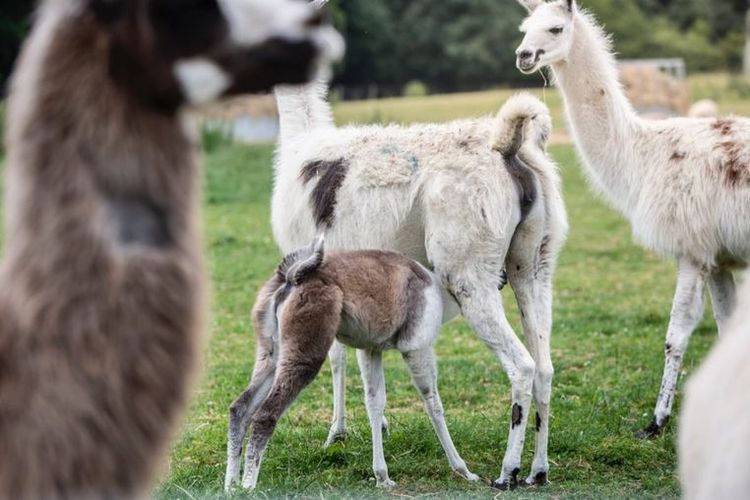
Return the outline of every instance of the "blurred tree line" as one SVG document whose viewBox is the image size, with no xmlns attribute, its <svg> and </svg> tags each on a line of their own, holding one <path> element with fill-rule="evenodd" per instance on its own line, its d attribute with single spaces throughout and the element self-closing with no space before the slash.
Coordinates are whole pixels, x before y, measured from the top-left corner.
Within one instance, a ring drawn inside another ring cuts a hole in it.
<svg viewBox="0 0 750 500">
<path fill-rule="evenodd" d="M 396 94 L 409 82 L 420 81 L 432 91 L 470 90 L 493 86 L 523 83 L 524 78 L 514 68 L 514 49 L 522 37 L 517 28 L 526 11 L 513 0 L 330 0 L 335 22 L 346 36 L 348 48 L 345 60 L 338 68 L 336 83 L 361 92 L 373 83 L 378 85 L 379 93 Z M 578 0 L 581 6 L 594 12 L 614 36 L 616 49 L 621 57 L 684 57 L 690 71 L 735 70 L 741 66 L 744 43 L 744 20 L 749 0 Z M 2 0 L 0 11 L 0 89 L 7 79 L 24 33 L 28 28 L 33 0 Z"/>
</svg>

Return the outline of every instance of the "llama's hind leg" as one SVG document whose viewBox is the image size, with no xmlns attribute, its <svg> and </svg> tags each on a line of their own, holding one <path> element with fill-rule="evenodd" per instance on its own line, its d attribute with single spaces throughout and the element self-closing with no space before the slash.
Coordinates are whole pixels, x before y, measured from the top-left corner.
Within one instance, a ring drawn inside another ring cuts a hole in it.
<svg viewBox="0 0 750 500">
<path fill-rule="evenodd" d="M 341 291 L 333 287 L 308 290 L 288 299 L 280 322 L 278 348 L 278 362 L 271 389 L 268 394 L 252 417 L 252 431 L 247 445 L 242 486 L 246 488 L 254 488 L 257 483 L 258 475 L 264 451 L 279 419 L 303 388 L 307 386 L 316 376 L 325 360 L 339 327 L 342 304 Z"/>
<path fill-rule="evenodd" d="M 389 488 L 394 487 L 395 483 L 388 477 L 388 471 L 384 456 L 382 436 L 383 432 L 382 426 L 385 403 L 385 383 L 382 362 L 382 353 L 378 351 L 357 350 L 357 356 L 365 391 L 365 401 L 371 428 L 372 442 L 373 468 L 378 487 Z"/>
<path fill-rule="evenodd" d="M 276 325 L 273 302 L 269 293 L 274 287 L 275 283 L 269 282 L 264 287 L 259 295 L 259 300 L 254 308 L 253 317 L 257 337 L 256 350 L 256 358 L 250 382 L 246 390 L 231 405 L 229 411 L 227 455 L 227 465 L 225 477 L 225 490 L 229 490 L 239 479 L 240 465 L 242 446 L 250 420 L 270 391 L 276 367 L 277 347 L 275 343 Z"/>
<path fill-rule="evenodd" d="M 707 272 L 704 268 L 686 260 L 681 260 L 678 265 L 677 285 L 665 345 L 665 363 L 663 377 L 655 409 L 653 420 L 646 429 L 637 433 L 636 437 L 643 439 L 657 436 L 669 419 L 683 356 L 690 337 L 703 315 L 703 293 Z"/>
<path fill-rule="evenodd" d="M 528 485 L 543 485 L 547 483 L 549 469 L 548 452 L 549 418 L 553 371 L 550 349 L 552 322 L 552 276 L 558 248 L 551 248 L 552 242 L 549 235 L 542 236 L 532 228 L 519 228 L 508 256 L 509 280 L 514 292 L 521 316 L 521 320 L 527 345 L 536 364 L 533 388 L 533 395 L 536 407 L 535 425 L 536 437 L 534 457 L 530 473 L 524 483 Z"/>
<path fill-rule="evenodd" d="M 713 312 L 716 322 L 719 335 L 725 333 L 728 327 L 728 321 L 735 307 L 736 301 L 736 293 L 734 279 L 731 271 L 726 269 L 719 269 L 711 273 L 708 281 Z"/>
<path fill-rule="evenodd" d="M 496 354 L 508 376 L 511 384 L 511 420 L 506 451 L 502 464 L 501 476 L 492 484 L 499 489 L 512 489 L 517 486 L 526 427 L 531 404 L 532 390 L 535 372 L 535 363 L 532 357 L 514 332 L 505 315 L 500 294 L 497 289 L 497 281 L 487 278 L 483 284 L 477 276 L 471 281 L 456 274 L 452 274 L 448 286 L 460 302 L 463 315 L 469 322 L 480 339 Z"/>
<path fill-rule="evenodd" d="M 269 393 L 273 383 L 274 375 L 274 367 L 269 363 L 261 370 L 256 370 L 248 387 L 230 407 L 228 433 L 227 458 L 227 467 L 225 477 L 225 491 L 229 490 L 239 479 L 240 467 L 240 459 L 242 452 L 242 446 L 250 420 Z"/>
<path fill-rule="evenodd" d="M 479 480 L 479 476 L 469 471 L 464 460 L 460 456 L 454 445 L 448 430 L 444 415 L 444 411 L 437 387 L 437 368 L 435 355 L 431 346 L 423 349 L 401 353 L 411 373 L 413 382 L 419 391 L 424 403 L 425 409 L 430 419 L 452 469 L 461 476 L 471 481 Z"/>
<path fill-rule="evenodd" d="M 342 441 L 346 438 L 346 408 L 345 404 L 346 394 L 346 368 L 347 362 L 346 347 L 335 340 L 328 354 L 329 361 L 331 366 L 333 387 L 333 418 L 327 439 L 326 440 L 324 446 L 328 447 L 337 442 Z"/>
</svg>

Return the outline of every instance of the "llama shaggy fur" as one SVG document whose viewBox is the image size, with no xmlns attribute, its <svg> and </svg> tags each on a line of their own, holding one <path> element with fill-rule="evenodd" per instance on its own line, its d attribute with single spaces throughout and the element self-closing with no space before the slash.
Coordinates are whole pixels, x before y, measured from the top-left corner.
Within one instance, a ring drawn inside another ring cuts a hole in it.
<svg viewBox="0 0 750 500">
<path fill-rule="evenodd" d="M 663 378 L 652 422 L 639 436 L 646 437 L 658 434 L 670 415 L 681 363 L 690 336 L 703 314 L 703 289 L 708 283 L 719 332 L 724 330 L 735 301 L 734 283 L 731 270 L 746 265 L 750 249 L 750 120 L 741 118 L 701 119 L 678 118 L 661 121 L 648 121 L 638 117 L 627 100 L 618 81 L 616 64 L 608 38 L 592 16 L 578 8 L 573 1 L 520 0 L 532 12 L 521 27 L 527 33 L 517 52 L 519 69 L 527 74 L 549 65 L 563 95 L 572 134 L 591 183 L 612 205 L 630 220 L 635 238 L 645 246 L 663 255 L 675 258 L 678 264 L 677 287 L 665 344 L 666 360 Z"/>
<path fill-rule="evenodd" d="M 347 345 L 357 348 L 366 395 L 365 399 L 372 432 L 373 468 L 379 487 L 393 487 L 384 458 L 381 427 L 385 401 L 385 386 L 382 362 L 382 350 L 398 349 L 403 356 L 453 470 L 467 479 L 474 481 L 480 478 L 470 472 L 456 450 L 448 431 L 437 386 L 437 368 L 433 346 L 439 332 L 442 316 L 441 286 L 439 279 L 418 263 L 398 253 L 378 250 L 337 252 L 324 257 L 322 238 L 314 244 L 285 257 L 274 276 L 265 284 L 254 307 L 253 317 L 257 338 L 255 369 L 248 388 L 230 407 L 227 469 L 225 484 L 227 491 L 238 480 L 243 440 L 252 421 L 252 432 L 248 443 L 242 487 L 255 488 L 263 453 L 281 415 L 318 373 L 335 338 Z"/>
<path fill-rule="evenodd" d="M 281 137 L 277 156 L 272 211 L 273 232 L 282 251 L 288 252 L 305 244 L 319 231 L 325 232 L 328 244 L 335 249 L 390 249 L 399 251 L 434 270 L 444 285 L 446 317 L 453 317 L 460 310 L 486 345 L 496 354 L 511 380 L 513 415 L 507 449 L 497 486 L 504 488 L 515 486 L 520 469 L 521 453 L 533 389 L 540 424 L 529 483 L 545 483 L 548 469 L 547 444 L 549 403 L 553 371 L 549 348 L 552 319 L 552 277 L 556 259 L 567 232 L 566 214 L 560 191 L 557 169 L 544 150 L 551 126 L 547 108 L 530 95 L 520 95 L 506 102 L 497 118 L 458 121 L 439 125 L 335 127 L 320 84 L 299 88 L 278 88 L 276 92 L 281 120 Z M 342 346 L 336 345 L 331 354 L 334 377 L 334 420 L 328 441 L 345 433 L 343 404 L 345 356 Z M 528 348 L 519 340 L 506 319 L 498 288 L 505 267 L 522 313 Z"/>
<path fill-rule="evenodd" d="M 700 368 L 689 380 L 679 422 L 679 444 L 680 476 L 685 499 L 744 498 L 750 490 L 750 476 L 746 473 L 750 462 L 750 421 L 746 418 L 750 411 L 750 398 L 746 393 L 750 383 L 750 286 L 750 281 L 745 283 L 739 293 L 738 307 L 729 324 L 728 333 L 721 338 Z"/>
<path fill-rule="evenodd" d="M 305 26 L 318 15 L 310 10 L 290 25 L 292 41 L 266 36 L 247 44 L 229 39 L 228 22 L 248 31 L 257 28 L 254 15 L 269 11 L 252 2 L 225 17 L 219 5 L 204 1 L 197 11 L 169 1 L 48 0 L 42 4 L 12 83 L 8 113 L 6 188 L 6 249 L 0 275 L 0 498 L 131 498 L 145 495 L 183 405 L 203 335 L 204 275 L 197 215 L 200 179 L 194 145 L 185 132 L 178 110 L 187 97 L 199 95 L 204 99 L 235 90 L 267 88 L 277 83 L 306 81 L 324 51 L 312 37 L 320 28 Z M 302 13 L 297 2 L 270 2 L 275 12 Z M 266 16 L 266 27 L 275 23 Z"/>
</svg>

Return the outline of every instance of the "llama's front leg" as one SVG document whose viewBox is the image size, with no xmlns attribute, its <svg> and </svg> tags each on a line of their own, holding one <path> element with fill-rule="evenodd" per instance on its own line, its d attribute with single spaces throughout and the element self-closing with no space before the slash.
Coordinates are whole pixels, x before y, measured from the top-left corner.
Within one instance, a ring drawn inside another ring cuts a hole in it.
<svg viewBox="0 0 750 500">
<path fill-rule="evenodd" d="M 713 272 L 710 276 L 708 281 L 714 317 L 716 321 L 719 334 L 720 336 L 727 330 L 729 318 L 734 310 L 736 302 L 736 294 L 734 278 L 730 270 L 721 269 Z"/>
<path fill-rule="evenodd" d="M 454 445 L 448 430 L 444 416 L 444 411 L 437 387 L 437 367 L 433 348 L 429 347 L 424 349 L 402 353 L 404 359 L 411 373 L 413 382 L 419 391 L 424 403 L 426 411 L 431 421 L 440 442 L 445 452 L 452 470 L 468 480 L 473 481 L 479 480 L 479 476 L 469 471 L 464 460 L 460 456 Z"/>
<path fill-rule="evenodd" d="M 346 346 L 335 340 L 328 354 L 328 358 L 331 366 L 333 387 L 333 417 L 328 436 L 323 446 L 327 447 L 346 438 L 346 406 L 345 402 L 346 394 L 346 367 L 347 363 Z"/>
<path fill-rule="evenodd" d="M 511 420 L 507 447 L 503 461 L 501 475 L 492 485 L 502 489 L 514 489 L 518 484 L 518 476 L 520 472 L 521 456 L 525 439 L 525 432 L 530 408 L 535 371 L 535 361 L 513 331 L 505 315 L 496 283 L 489 283 L 484 286 L 475 288 L 467 281 L 460 282 L 455 276 L 448 285 L 461 304 L 462 312 L 482 341 L 496 354 L 509 377 L 512 389 L 511 400 Z"/>
<path fill-rule="evenodd" d="M 653 420 L 646 429 L 637 433 L 637 437 L 643 439 L 657 436 L 665 425 L 670 415 L 683 356 L 688 344 L 690 336 L 702 317 L 703 313 L 703 292 L 707 273 L 705 269 L 687 261 L 680 261 L 678 267 L 677 285 L 666 339 L 665 350 L 666 358 L 662 382 L 657 401 Z"/>
<path fill-rule="evenodd" d="M 244 488 L 252 489 L 256 486 L 260 467 L 265 449 L 275 429 L 277 422 L 289 406 L 297 397 L 302 389 L 308 385 L 316 376 L 325 359 L 325 351 L 318 357 L 314 351 L 297 346 L 288 348 L 293 354 L 281 355 L 282 361 L 279 366 L 269 393 L 252 418 L 252 430 L 247 446 L 242 484 Z M 322 338 L 320 342 L 325 342 L 326 338 Z"/>
<path fill-rule="evenodd" d="M 388 471 L 384 456 L 382 437 L 383 432 L 382 425 L 385 403 L 385 383 L 382 362 L 382 353 L 378 351 L 357 350 L 357 355 L 365 391 L 365 401 L 371 428 L 372 440 L 373 468 L 378 487 L 391 488 L 396 485 L 388 476 Z"/>
<path fill-rule="evenodd" d="M 228 431 L 227 458 L 227 464 L 224 487 L 227 492 L 233 485 L 238 482 L 240 470 L 240 458 L 242 454 L 242 446 L 250 420 L 270 391 L 273 381 L 274 369 L 270 364 L 265 369 L 256 370 L 248 387 L 230 407 Z"/>
</svg>

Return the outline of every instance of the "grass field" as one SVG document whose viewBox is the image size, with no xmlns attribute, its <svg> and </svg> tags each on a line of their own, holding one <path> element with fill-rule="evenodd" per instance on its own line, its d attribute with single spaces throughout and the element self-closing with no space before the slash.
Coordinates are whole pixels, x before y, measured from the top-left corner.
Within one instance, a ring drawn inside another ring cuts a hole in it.
<svg viewBox="0 0 750 500">
<path fill-rule="evenodd" d="M 674 426 L 660 439 L 644 442 L 633 439 L 632 433 L 648 422 L 661 374 L 663 337 L 668 320 L 675 268 L 632 244 L 628 224 L 591 195 L 582 179 L 572 147 L 560 146 L 551 151 L 561 164 L 572 230 L 557 273 L 553 358 L 556 369 L 552 407 L 550 452 L 552 484 L 544 488 L 501 494 L 508 497 L 673 497 L 679 494 L 675 473 Z M 169 470 L 156 494 L 163 498 L 194 498 L 221 495 L 225 458 L 226 408 L 245 386 L 254 356 L 249 311 L 258 287 L 279 261 L 268 224 L 272 147 L 229 146 L 206 157 L 205 230 L 213 284 L 212 336 L 206 352 L 204 374 L 172 452 Z M 371 477 L 370 438 L 356 363 L 351 352 L 347 398 L 350 436 L 345 443 L 322 449 L 331 413 L 330 372 L 328 366 L 282 419 L 267 452 L 257 495 L 272 497 L 302 494 L 311 497 L 347 497 L 380 496 Z M 498 476 L 509 422 L 509 384 L 500 366 L 461 319 L 444 326 L 438 345 L 441 390 L 450 429 L 458 448 L 473 471 L 488 479 Z M 388 399 L 387 412 L 392 432 L 385 445 L 392 478 L 399 484 L 394 495 L 490 497 L 498 493 L 482 485 L 469 484 L 452 475 L 399 356 L 390 352 L 386 357 Z M 699 362 L 715 336 L 712 320 L 707 316 L 694 336 L 684 367 L 688 373 Z M 514 326 L 520 327 L 511 294 L 504 292 Z M 528 435 L 523 474 L 529 469 L 533 439 Z"/>
</svg>

